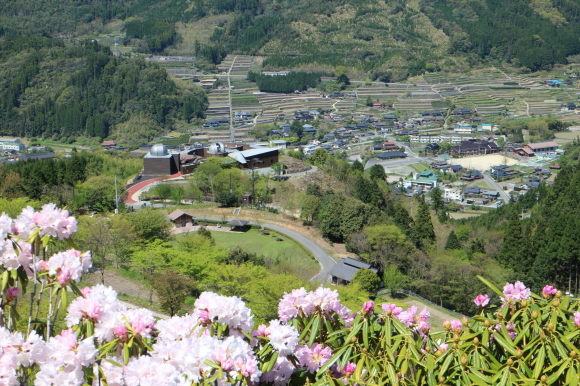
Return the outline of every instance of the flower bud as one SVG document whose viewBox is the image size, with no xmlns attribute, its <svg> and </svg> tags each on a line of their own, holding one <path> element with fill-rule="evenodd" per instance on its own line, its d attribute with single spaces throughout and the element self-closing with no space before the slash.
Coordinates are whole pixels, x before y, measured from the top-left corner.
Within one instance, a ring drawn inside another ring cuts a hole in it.
<svg viewBox="0 0 580 386">
<path fill-rule="evenodd" d="M 507 365 L 510 366 L 513 364 L 513 359 L 509 358 L 508 358 L 506 362 Z"/>
<path fill-rule="evenodd" d="M 478 346 L 480 342 L 481 341 L 477 338 L 479 337 L 475 337 L 473 340 L 473 344 L 476 346 Z"/>
<path fill-rule="evenodd" d="M 575 358 L 577 355 L 576 351 L 572 350 L 569 355 L 571 358 Z"/>
<path fill-rule="evenodd" d="M 461 320 L 463 325 L 463 326 L 467 327 L 469 323 L 468 319 L 464 316 L 464 318 L 463 316 Z"/>
<path fill-rule="evenodd" d="M 439 376 L 438 380 L 439 382 L 439 383 L 443 384 L 441 383 L 445 382 L 445 377 L 441 376 Z"/>
<path fill-rule="evenodd" d="M 467 365 L 468 361 L 467 357 L 464 354 L 460 359 L 460 364 L 463 366 Z"/>
<path fill-rule="evenodd" d="M 519 348 L 517 348 L 516 351 L 516 356 L 517 358 L 521 358 L 523 354 L 522 350 Z"/>
<path fill-rule="evenodd" d="M 449 330 L 451 329 L 451 325 L 450 321 L 446 320 L 443 323 L 443 328 L 444 326 L 445 330 Z"/>
<path fill-rule="evenodd" d="M 546 339 L 546 335 L 545 335 L 544 331 L 541 331 L 540 333 L 540 337 L 543 341 L 544 340 Z"/>
<path fill-rule="evenodd" d="M 555 295 L 556 298 L 561 298 L 563 295 L 563 293 L 559 290 L 558 290 Z"/>
<path fill-rule="evenodd" d="M 484 322 L 484 326 L 486 327 L 490 327 L 491 324 L 489 320 L 487 318 Z"/>
<path fill-rule="evenodd" d="M 351 339 L 351 343 L 355 343 L 357 341 L 357 337 L 353 336 Z"/>
<path fill-rule="evenodd" d="M 541 382 L 545 384 L 547 380 L 547 376 L 546 375 L 542 375 L 540 379 Z"/>
<path fill-rule="evenodd" d="M 527 307 L 527 301 L 526 299 L 522 299 L 521 302 L 521 306 L 523 307 Z"/>
<path fill-rule="evenodd" d="M 553 331 L 555 326 L 554 325 L 554 324 L 550 322 L 550 324 L 549 322 L 547 328 L 549 331 Z"/>
<path fill-rule="evenodd" d="M 424 351 L 425 349 L 425 352 L 429 353 L 431 351 L 431 347 L 429 346 L 425 346 Z"/>
<path fill-rule="evenodd" d="M 557 299 L 555 299 L 552 304 L 554 307 L 558 307 L 560 305 L 560 301 Z"/>
<path fill-rule="evenodd" d="M 531 317 L 534 321 L 535 320 L 537 319 L 539 315 L 537 311 L 535 310 L 534 309 L 531 313 Z"/>
<path fill-rule="evenodd" d="M 459 343 L 453 343 L 453 348 L 456 349 L 459 347 L 458 344 Z"/>
<path fill-rule="evenodd" d="M 497 314 L 497 318 L 501 320 L 503 319 L 503 316 L 502 312 L 498 311 Z"/>
</svg>

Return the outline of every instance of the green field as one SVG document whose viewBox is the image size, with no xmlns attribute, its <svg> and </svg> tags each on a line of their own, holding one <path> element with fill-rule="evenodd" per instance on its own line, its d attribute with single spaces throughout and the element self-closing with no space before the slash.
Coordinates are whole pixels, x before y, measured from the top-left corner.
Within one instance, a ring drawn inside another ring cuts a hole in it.
<svg viewBox="0 0 580 386">
<path fill-rule="evenodd" d="M 285 236 L 272 232 L 268 235 L 262 235 L 259 230 L 252 229 L 244 233 L 212 231 L 212 236 L 215 240 L 217 245 L 229 248 L 239 246 L 249 252 L 256 253 L 265 257 L 267 261 L 267 265 L 275 270 L 278 269 L 282 271 L 292 271 L 307 279 L 315 275 L 319 269 L 318 263 L 299 244 Z M 283 239 L 283 241 L 276 241 L 277 237 Z"/>
</svg>

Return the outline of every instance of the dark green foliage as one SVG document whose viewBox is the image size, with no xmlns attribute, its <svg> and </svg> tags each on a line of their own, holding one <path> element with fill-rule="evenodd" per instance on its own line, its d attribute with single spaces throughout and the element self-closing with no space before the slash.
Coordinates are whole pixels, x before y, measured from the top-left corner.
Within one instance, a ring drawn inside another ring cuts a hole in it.
<svg viewBox="0 0 580 386">
<path fill-rule="evenodd" d="M 177 36 L 174 24 L 162 21 L 152 20 L 147 20 L 143 21 L 139 20 L 133 20 L 125 24 L 126 32 L 126 36 L 130 38 L 136 38 L 145 39 L 148 45 L 149 50 L 154 53 L 163 51 L 164 49 L 173 44 Z"/>
<path fill-rule="evenodd" d="M 372 180 L 377 181 L 385 181 L 387 176 L 384 167 L 380 165 L 373 165 L 369 170 L 369 175 Z"/>
<path fill-rule="evenodd" d="M 376 273 L 369 269 L 359 269 L 356 273 L 351 282 L 351 283 L 359 285 L 361 289 L 369 293 L 369 294 L 373 294 L 377 292 L 379 288 L 381 280 Z"/>
<path fill-rule="evenodd" d="M 498 0 L 488 0 L 478 3 L 458 3 L 441 0 L 422 0 L 422 9 L 430 18 L 434 25 L 451 36 L 450 53 L 461 53 L 474 52 L 482 58 L 490 56 L 502 60 L 516 59 L 519 65 L 526 67 L 533 71 L 547 68 L 555 63 L 566 63 L 566 56 L 580 53 L 580 42 L 573 37 L 579 32 L 578 18 L 580 7 L 576 2 L 557 2 L 552 4 L 561 14 L 564 19 L 563 23 L 554 22 L 534 11 L 529 1 L 521 0 L 507 2 Z"/>
<path fill-rule="evenodd" d="M 514 211 L 512 214 L 508 223 L 506 231 L 503 238 L 502 247 L 498 256 L 500 263 L 509 268 L 517 270 L 522 269 L 523 257 L 527 252 L 523 246 L 524 237 L 523 239 L 522 229 L 518 213 Z"/>
<path fill-rule="evenodd" d="M 431 200 L 431 204 L 434 211 L 438 214 L 443 213 L 445 212 L 445 208 L 443 198 L 443 194 L 442 190 L 438 187 L 434 187 L 436 188 L 433 188 L 430 194 Z"/>
<path fill-rule="evenodd" d="M 418 239 L 422 240 L 423 243 L 429 244 L 435 241 L 435 235 L 430 213 L 429 208 L 423 199 L 420 198 L 417 200 L 418 204 L 418 212 L 415 221 L 415 229 L 417 233 Z"/>
<path fill-rule="evenodd" d="M 228 190 L 224 190 L 222 191 L 221 191 L 216 194 L 215 201 L 221 204 L 222 206 L 229 207 L 235 206 L 239 204 L 239 197 L 235 192 L 231 192 Z"/>
<path fill-rule="evenodd" d="M 293 72 L 284 76 L 268 76 L 252 72 L 248 72 L 248 80 L 256 82 L 260 91 L 265 92 L 286 93 L 290 93 L 294 91 L 304 91 L 310 88 L 316 87 L 320 81 L 320 76 L 323 74 L 317 73 Z"/>
<path fill-rule="evenodd" d="M 126 121 L 134 114 L 138 113 L 151 119 L 161 128 L 170 126 L 174 117 L 186 120 L 196 117 L 203 117 L 207 99 L 204 93 L 180 92 L 163 69 L 140 60 L 131 60 L 114 57 L 108 48 L 90 42 L 66 48 L 59 41 L 17 35 L 13 38 L 5 38 L 6 51 L 2 51 L 0 63 L 10 60 L 12 64 L 1 75 L 6 79 L 5 88 L 0 89 L 0 135 L 29 136 L 51 136 L 55 139 L 83 136 L 105 138 L 115 125 Z"/>
<path fill-rule="evenodd" d="M 454 231 L 451 231 L 447 239 L 444 249 L 454 250 L 458 250 L 462 248 L 461 244 L 458 239 Z"/>
<path fill-rule="evenodd" d="M 385 200 L 381 191 L 377 185 L 375 181 L 367 179 L 364 175 L 360 174 L 356 178 L 353 190 L 353 196 L 366 204 L 370 204 L 378 208 L 382 208 L 385 204 Z"/>
<path fill-rule="evenodd" d="M 162 310 L 173 316 L 178 313 L 183 306 L 186 299 L 190 296 L 195 288 L 193 280 L 181 274 L 176 269 L 168 269 L 152 275 L 149 279 L 159 299 L 159 302 Z"/>
<path fill-rule="evenodd" d="M 355 160 L 351 166 L 352 170 L 355 171 L 363 172 L 364 170 L 364 166 L 359 160 Z"/>
<path fill-rule="evenodd" d="M 233 265 L 239 265 L 247 263 L 250 263 L 254 265 L 258 265 L 263 266 L 265 263 L 264 256 L 260 255 L 259 257 L 256 253 L 247 252 L 239 246 L 232 248 L 228 249 L 227 258 L 222 259 L 220 262 Z"/>
</svg>

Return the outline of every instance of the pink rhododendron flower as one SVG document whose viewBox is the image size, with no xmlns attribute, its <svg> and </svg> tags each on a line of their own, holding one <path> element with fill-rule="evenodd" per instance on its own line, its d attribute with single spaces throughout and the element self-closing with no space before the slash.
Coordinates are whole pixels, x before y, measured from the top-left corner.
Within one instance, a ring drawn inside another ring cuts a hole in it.
<svg viewBox="0 0 580 386">
<path fill-rule="evenodd" d="M 453 320 L 450 322 L 451 328 L 451 330 L 455 332 L 461 332 L 463 328 L 463 325 L 461 321 L 459 320 Z"/>
<path fill-rule="evenodd" d="M 250 310 L 240 298 L 236 297 L 226 297 L 210 292 L 203 292 L 195 303 L 195 308 L 199 315 L 208 321 L 216 321 L 227 325 L 231 328 L 240 330 L 244 332 L 252 332 L 253 316 Z"/>
<path fill-rule="evenodd" d="M 573 314 L 574 318 L 574 324 L 579 327 L 580 327 L 580 312 L 576 312 Z"/>
<path fill-rule="evenodd" d="M 338 292 L 321 286 L 314 291 L 308 292 L 303 288 L 294 290 L 290 293 L 285 293 L 280 301 L 278 309 L 279 317 L 282 322 L 286 322 L 291 319 L 300 315 L 308 316 L 317 310 L 329 315 L 334 312 L 348 324 L 354 317 L 349 309 L 341 304 L 338 298 Z"/>
<path fill-rule="evenodd" d="M 402 307 L 398 307 L 394 304 L 383 304 L 381 307 L 384 312 L 388 315 L 398 316 L 402 311 Z"/>
<path fill-rule="evenodd" d="M 6 290 L 6 293 L 7 299 L 11 300 L 17 297 L 19 293 L 19 288 L 17 287 L 11 287 Z"/>
<path fill-rule="evenodd" d="M 420 313 L 417 313 L 418 309 L 414 305 L 405 311 L 400 313 L 397 317 L 398 320 L 408 327 L 421 330 L 429 329 L 428 323 L 423 323 L 431 316 L 425 307 Z"/>
<path fill-rule="evenodd" d="M 53 237 L 57 237 L 61 240 L 69 237 L 77 231 L 77 222 L 75 218 L 69 215 L 68 210 L 62 210 L 57 208 L 55 204 L 45 204 L 42 208 L 40 212 L 35 212 L 32 217 L 33 220 L 40 229 L 39 236 L 48 235 Z"/>
<path fill-rule="evenodd" d="M 315 372 L 331 358 L 332 354 L 331 349 L 320 344 L 315 344 L 311 347 L 305 346 L 301 346 L 296 350 L 295 354 L 300 362 L 301 366 L 305 367 L 311 372 Z"/>
<path fill-rule="evenodd" d="M 557 289 L 555 287 L 548 285 L 547 285 L 542 289 L 542 293 L 545 298 L 549 298 L 557 293 Z"/>
<path fill-rule="evenodd" d="M 490 297 L 486 294 L 479 294 L 473 301 L 476 306 L 484 308 L 485 307 L 489 304 L 490 300 Z"/>
<path fill-rule="evenodd" d="M 268 327 L 261 325 L 256 332 L 260 336 L 267 337 L 271 345 L 279 354 L 284 356 L 292 354 L 298 344 L 299 333 L 293 326 L 281 324 L 279 320 L 272 320 Z"/>
<path fill-rule="evenodd" d="M 530 289 L 526 287 L 523 283 L 518 281 L 514 284 L 508 283 L 504 286 L 503 292 L 506 297 L 500 299 L 504 302 L 515 301 L 519 301 L 524 299 L 528 299 L 530 297 L 531 293 Z"/>
<path fill-rule="evenodd" d="M 92 265 L 90 258 L 90 254 L 87 252 L 83 254 L 80 251 L 71 249 L 64 252 L 58 253 L 50 257 L 46 264 L 39 264 L 39 268 L 43 271 L 48 271 L 48 275 L 55 276 L 59 283 L 63 286 L 67 285 L 70 280 L 77 282 L 80 280 L 82 274 L 87 272 Z"/>
<path fill-rule="evenodd" d="M 295 367 L 287 358 L 279 356 L 272 370 L 263 374 L 260 380 L 263 383 L 268 383 L 273 382 L 274 385 L 280 386 L 284 386 L 288 384 Z"/>
<path fill-rule="evenodd" d="M 345 366 L 341 371 L 342 374 L 346 375 L 354 373 L 354 372 L 356 369 L 356 364 L 355 364 L 351 362 L 347 362 Z"/>
<path fill-rule="evenodd" d="M 363 304 L 363 308 L 362 309 L 364 313 L 368 313 L 373 311 L 374 309 L 374 302 L 372 301 L 368 301 Z"/>
</svg>

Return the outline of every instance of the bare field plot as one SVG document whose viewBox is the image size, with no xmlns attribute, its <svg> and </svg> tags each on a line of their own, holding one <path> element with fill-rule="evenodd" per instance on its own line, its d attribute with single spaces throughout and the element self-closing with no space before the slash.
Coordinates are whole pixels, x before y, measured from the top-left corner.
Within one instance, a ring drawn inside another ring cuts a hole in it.
<svg viewBox="0 0 580 386">
<path fill-rule="evenodd" d="M 459 158 L 453 159 L 449 159 L 447 162 L 451 164 L 460 165 L 468 169 L 473 169 L 481 171 L 488 170 L 493 166 L 500 165 L 511 165 L 520 164 L 517 160 L 498 154 L 492 154 L 488 155 L 478 156 Z"/>
</svg>

